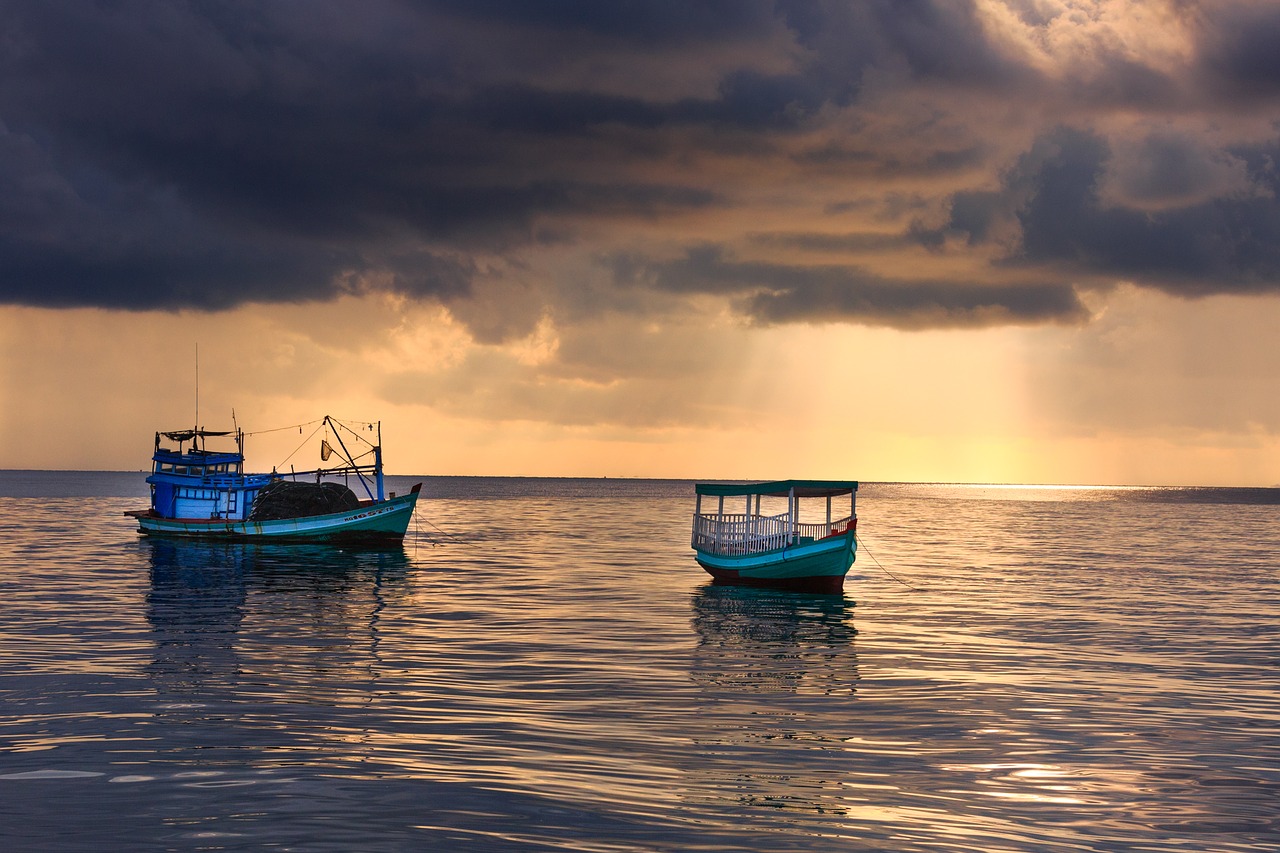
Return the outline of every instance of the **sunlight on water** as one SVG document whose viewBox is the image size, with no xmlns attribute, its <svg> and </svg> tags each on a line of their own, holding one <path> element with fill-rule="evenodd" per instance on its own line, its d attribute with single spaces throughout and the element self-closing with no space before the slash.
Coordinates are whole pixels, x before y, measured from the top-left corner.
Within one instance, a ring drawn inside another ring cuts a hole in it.
<svg viewBox="0 0 1280 853">
<path fill-rule="evenodd" d="M 421 515 L 404 547 L 376 550 L 187 543 L 139 538 L 121 512 L 138 504 L 137 475 L 28 474 L 1 487 L 0 508 L 0 667 L 4 714 L 0 718 L 0 838 L 8 849 L 397 849 L 566 850 L 1273 851 L 1280 840 L 1280 585 L 1273 491 L 865 484 L 859 496 L 861 551 L 842 598 L 710 585 L 689 552 L 690 483 L 430 478 Z"/>
</svg>

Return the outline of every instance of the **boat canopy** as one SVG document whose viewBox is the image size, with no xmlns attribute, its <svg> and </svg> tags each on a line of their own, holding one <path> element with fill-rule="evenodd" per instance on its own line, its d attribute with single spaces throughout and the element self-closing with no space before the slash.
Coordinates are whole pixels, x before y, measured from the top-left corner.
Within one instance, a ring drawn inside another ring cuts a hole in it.
<svg viewBox="0 0 1280 853">
<path fill-rule="evenodd" d="M 157 433 L 173 441 L 184 442 L 189 441 L 196 437 L 216 437 L 232 435 L 235 433 L 228 431 L 221 431 L 197 430 L 188 430 L 165 432 Z"/>
<path fill-rule="evenodd" d="M 759 495 L 775 497 L 788 497 L 794 489 L 795 497 L 831 497 L 849 494 L 858 490 L 858 481 L 810 480 L 785 480 L 740 484 L 708 483 L 696 483 L 696 494 L 714 496 L 732 496 Z"/>
</svg>

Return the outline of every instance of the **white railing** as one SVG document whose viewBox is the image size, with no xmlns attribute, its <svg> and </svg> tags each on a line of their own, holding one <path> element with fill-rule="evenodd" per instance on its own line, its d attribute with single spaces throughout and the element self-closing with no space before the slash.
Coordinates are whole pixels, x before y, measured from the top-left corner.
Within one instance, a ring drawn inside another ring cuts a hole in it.
<svg viewBox="0 0 1280 853">
<path fill-rule="evenodd" d="M 853 519 L 849 516 L 828 523 L 790 523 L 790 513 L 783 513 L 773 516 L 734 514 L 699 514 L 694 516 L 692 547 L 702 552 L 731 556 L 761 553 L 780 549 L 803 540 L 811 541 L 846 532 Z"/>
</svg>

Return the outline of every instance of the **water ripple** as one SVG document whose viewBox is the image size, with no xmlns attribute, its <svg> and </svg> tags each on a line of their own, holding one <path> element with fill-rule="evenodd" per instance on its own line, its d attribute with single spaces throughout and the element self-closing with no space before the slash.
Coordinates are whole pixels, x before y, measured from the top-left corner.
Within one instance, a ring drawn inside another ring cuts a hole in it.
<svg viewBox="0 0 1280 853">
<path fill-rule="evenodd" d="M 942 486 L 867 486 L 860 501 L 864 543 L 915 592 L 860 557 L 843 598 L 711 586 L 688 552 L 689 484 L 445 479 L 424 503 L 431 523 L 391 550 L 193 544 L 139 539 L 120 515 L 137 497 L 93 477 L 94 500 L 69 499 L 28 476 L 20 487 L 35 497 L 0 497 L 0 590 L 7 602 L 0 619 L 0 835 L 11 850 L 118 848 L 134 850 L 255 848 L 561 850 L 1271 851 L 1280 846 L 1280 589 L 1269 490 L 1027 490 Z"/>
</svg>

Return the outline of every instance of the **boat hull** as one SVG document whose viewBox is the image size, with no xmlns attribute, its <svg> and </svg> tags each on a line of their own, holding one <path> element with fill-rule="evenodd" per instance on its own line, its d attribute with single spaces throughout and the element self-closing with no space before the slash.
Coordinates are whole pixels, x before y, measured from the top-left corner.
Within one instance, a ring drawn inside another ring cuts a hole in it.
<svg viewBox="0 0 1280 853">
<path fill-rule="evenodd" d="M 132 513 L 138 520 L 140 534 L 194 538 L 273 542 L 370 542 L 403 540 L 419 495 L 419 487 L 415 486 L 412 493 L 342 512 L 306 517 L 260 521 L 238 521 L 165 518 L 144 512 Z"/>
<path fill-rule="evenodd" d="M 717 582 L 818 592 L 839 593 L 843 591 L 844 579 L 855 558 L 855 533 L 851 530 L 846 534 L 766 552 L 741 555 L 722 555 L 699 550 L 695 551 L 696 560 Z"/>
</svg>

